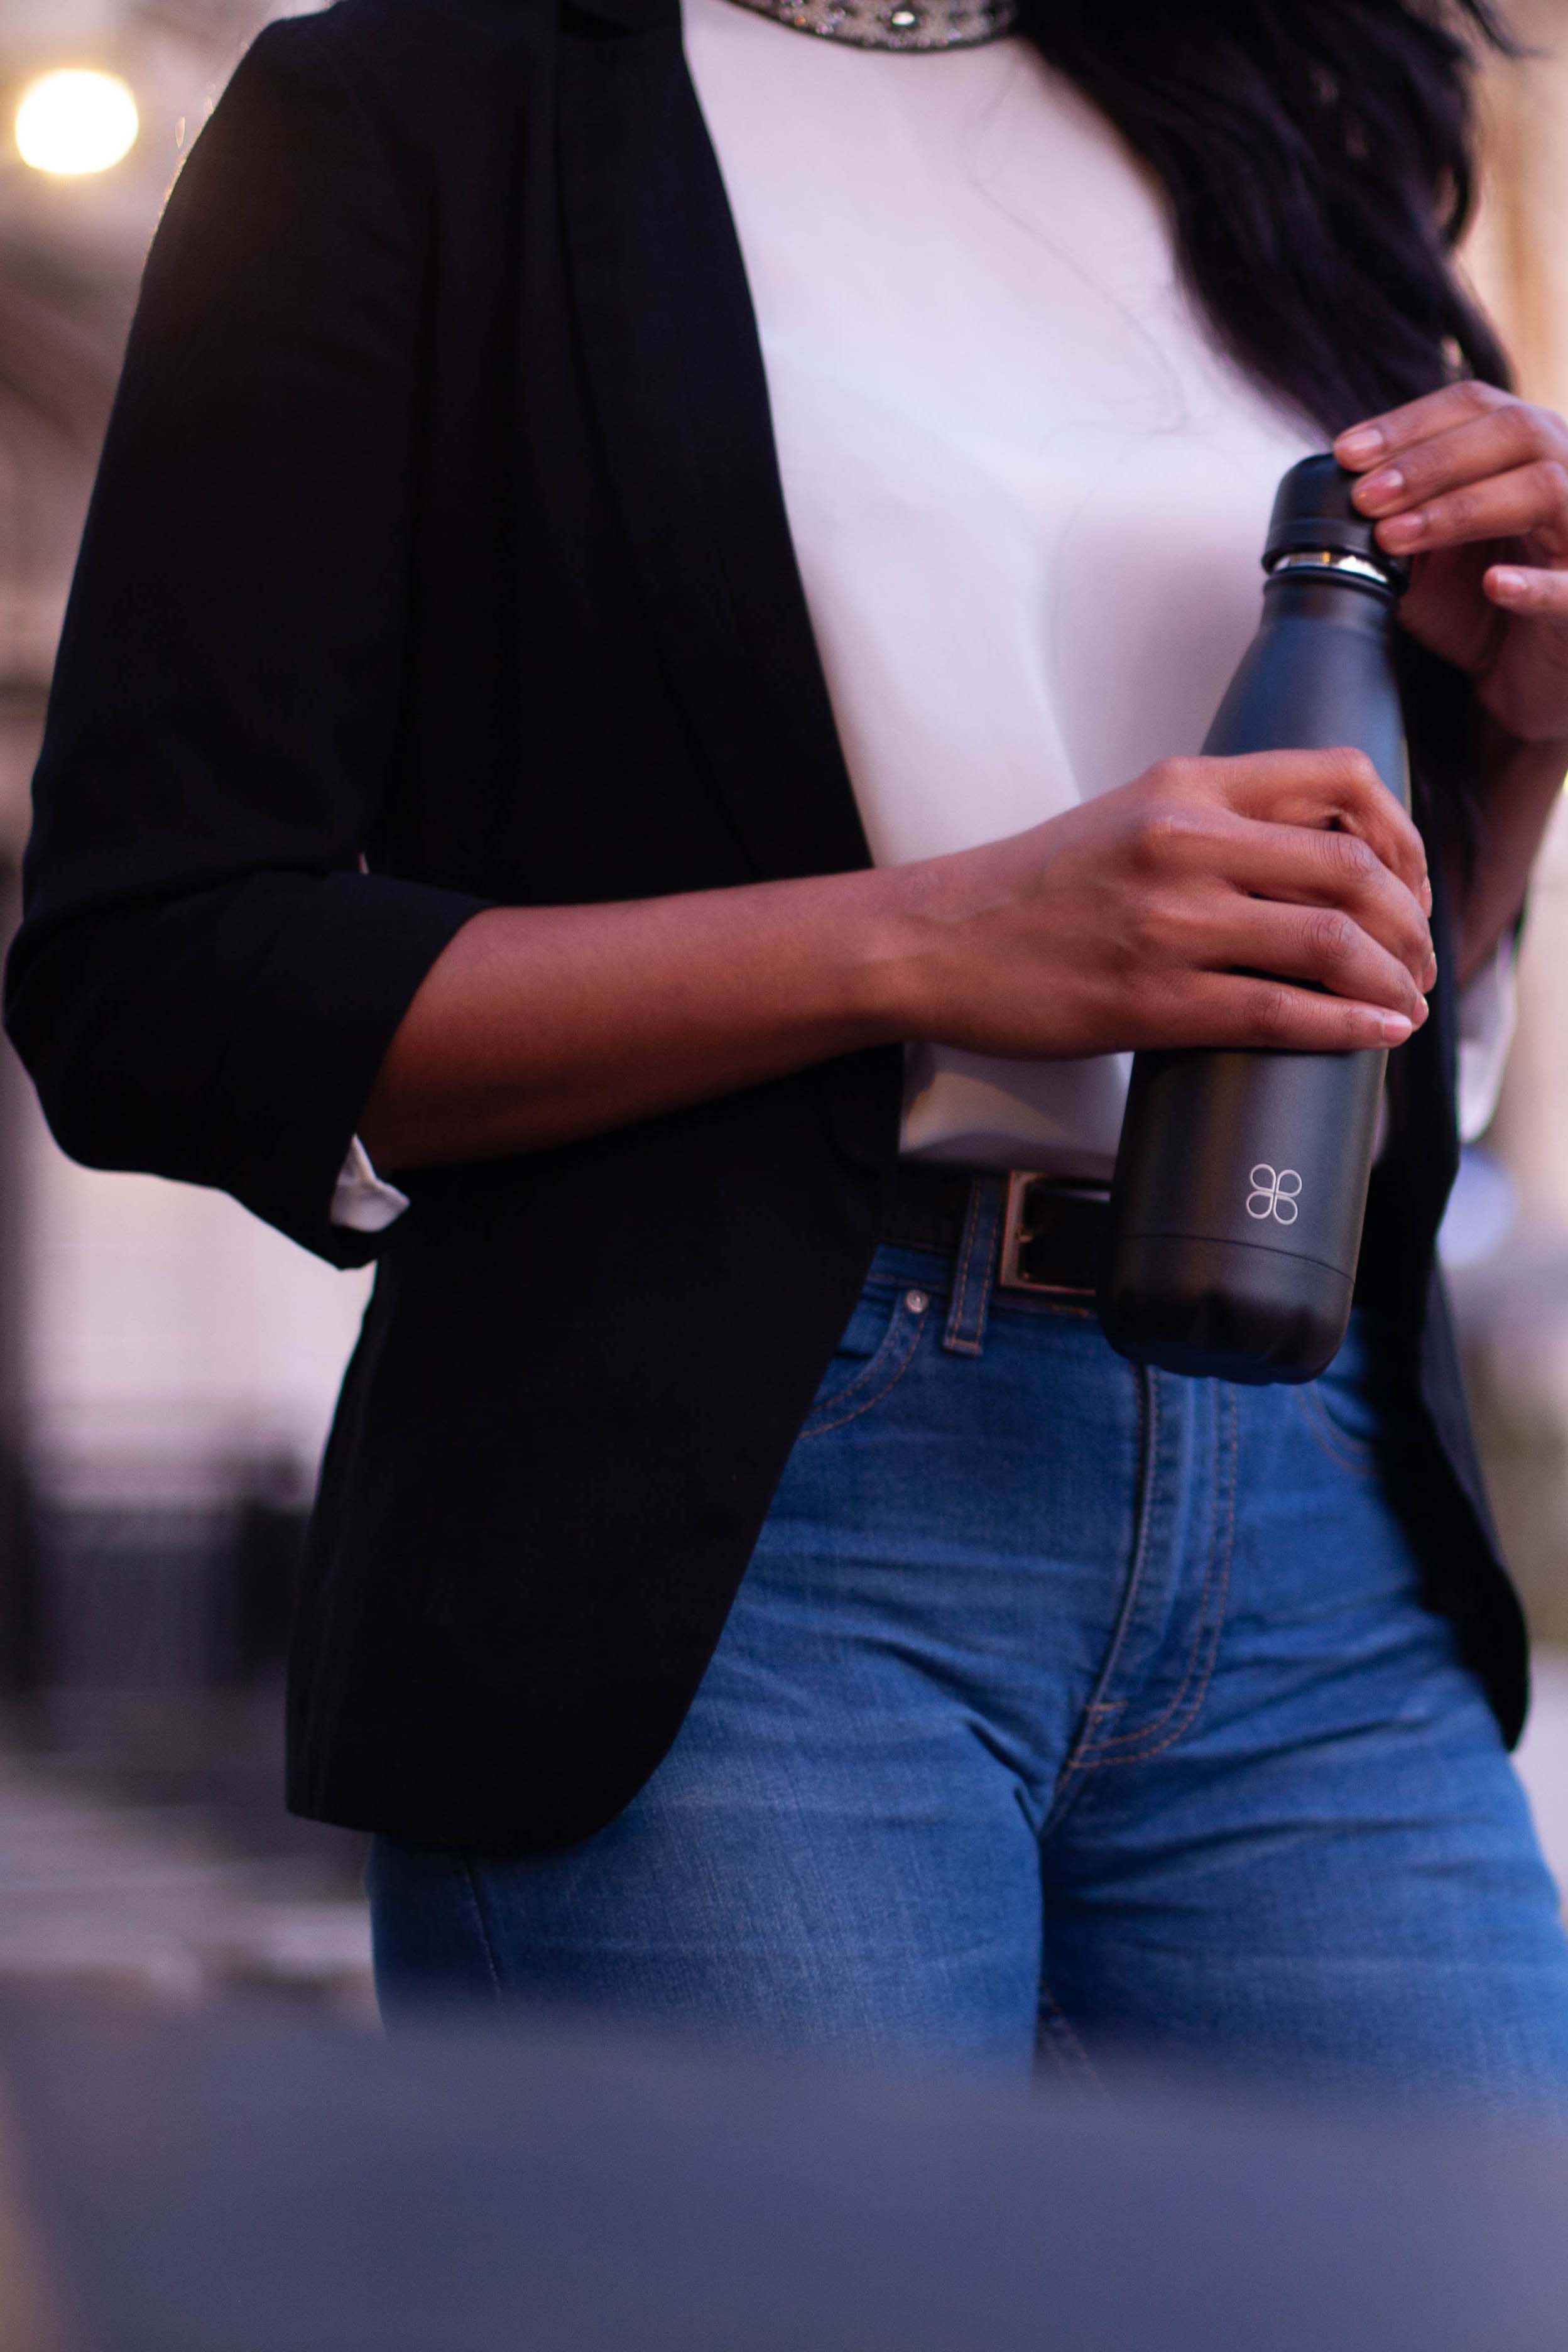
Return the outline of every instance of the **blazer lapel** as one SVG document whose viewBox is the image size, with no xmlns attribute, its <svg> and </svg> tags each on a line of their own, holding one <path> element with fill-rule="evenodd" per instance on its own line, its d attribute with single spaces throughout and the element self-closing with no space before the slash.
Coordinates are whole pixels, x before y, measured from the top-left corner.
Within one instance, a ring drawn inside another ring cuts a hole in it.
<svg viewBox="0 0 1568 2352">
<path fill-rule="evenodd" d="M 683 51 L 678 0 L 567 0 L 561 47 L 559 152 L 567 260 L 590 395 L 606 465 L 668 668 L 710 772 L 756 873 L 773 879 L 867 864 L 869 860 L 816 647 L 785 516 L 755 320 L 733 222 Z"/>
</svg>

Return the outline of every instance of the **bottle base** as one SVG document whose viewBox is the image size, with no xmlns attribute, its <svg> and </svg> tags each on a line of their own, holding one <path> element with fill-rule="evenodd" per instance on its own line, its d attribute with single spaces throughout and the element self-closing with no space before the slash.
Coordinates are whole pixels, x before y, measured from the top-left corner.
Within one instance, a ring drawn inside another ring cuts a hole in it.
<svg viewBox="0 0 1568 2352">
<path fill-rule="evenodd" d="M 1314 1260 L 1237 1243 L 1162 1234 L 1117 1237 L 1110 1246 L 1098 1299 L 1100 1322 L 1110 1346 L 1126 1359 L 1182 1375 L 1217 1378 L 1247 1385 L 1300 1384 L 1317 1377 L 1332 1360 L 1344 1337 L 1351 1311 L 1352 1279 Z"/>
</svg>

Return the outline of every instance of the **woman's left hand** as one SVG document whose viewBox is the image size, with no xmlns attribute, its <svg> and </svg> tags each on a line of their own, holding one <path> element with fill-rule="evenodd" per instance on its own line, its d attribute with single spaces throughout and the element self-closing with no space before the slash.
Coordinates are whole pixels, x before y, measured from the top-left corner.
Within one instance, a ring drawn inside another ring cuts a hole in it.
<svg viewBox="0 0 1568 2352">
<path fill-rule="evenodd" d="M 1401 608 L 1404 623 L 1416 639 L 1470 675 L 1482 705 L 1506 732 L 1522 744 L 1568 740 L 1568 423 L 1555 413 L 1480 382 L 1467 379 L 1367 421 L 1340 436 L 1333 447 L 1342 465 L 1363 477 L 1353 495 L 1360 509 L 1377 520 L 1377 541 L 1390 552 L 1413 558 L 1413 577 Z"/>
</svg>

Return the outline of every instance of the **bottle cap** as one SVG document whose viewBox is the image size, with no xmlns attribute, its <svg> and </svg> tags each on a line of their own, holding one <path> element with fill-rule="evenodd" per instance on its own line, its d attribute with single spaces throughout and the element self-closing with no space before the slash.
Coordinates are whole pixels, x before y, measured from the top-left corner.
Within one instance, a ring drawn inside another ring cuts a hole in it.
<svg viewBox="0 0 1568 2352">
<path fill-rule="evenodd" d="M 1375 520 L 1361 514 L 1351 500 L 1358 477 L 1343 469 L 1331 453 L 1302 459 L 1283 475 L 1276 496 L 1263 556 L 1264 568 L 1272 568 L 1283 555 L 1296 551 L 1326 551 L 1352 555 L 1377 567 L 1395 588 L 1403 586 L 1410 574 L 1407 560 L 1389 554 L 1375 541 Z"/>
</svg>

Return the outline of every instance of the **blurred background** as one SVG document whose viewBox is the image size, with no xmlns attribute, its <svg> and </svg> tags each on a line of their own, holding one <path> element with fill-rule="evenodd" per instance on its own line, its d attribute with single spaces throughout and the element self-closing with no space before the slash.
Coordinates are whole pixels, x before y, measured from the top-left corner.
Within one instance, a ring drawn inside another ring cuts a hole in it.
<svg viewBox="0 0 1568 2352">
<path fill-rule="evenodd" d="M 369 2018 L 368 1958 L 356 1840 L 289 1821 L 279 1798 L 282 1654 L 303 1519 L 337 1381 L 355 1333 L 369 1278 L 329 1271 L 216 1195 L 71 1167 L 49 1140 L 8 1048 L 0 1048 L 0 1984 L 92 1982 L 178 2009 L 238 1996 L 301 2000 Z M 168 184 L 239 53 L 275 8 L 259 0 L 0 0 L 0 923 L 13 921 L 28 792 L 68 572 L 142 260 Z M 1549 842 L 1522 958 L 1519 1039 L 1494 1129 L 1468 1160 L 1445 1236 L 1492 1484 L 1507 1542 L 1542 1648 L 1525 1769 L 1553 1865 L 1568 1883 L 1568 813 Z M 1486 92 L 1487 183 L 1468 264 L 1513 349 L 1530 394 L 1568 406 L 1568 0 L 1517 0 L 1513 18 L 1536 54 L 1492 75 Z"/>
</svg>

